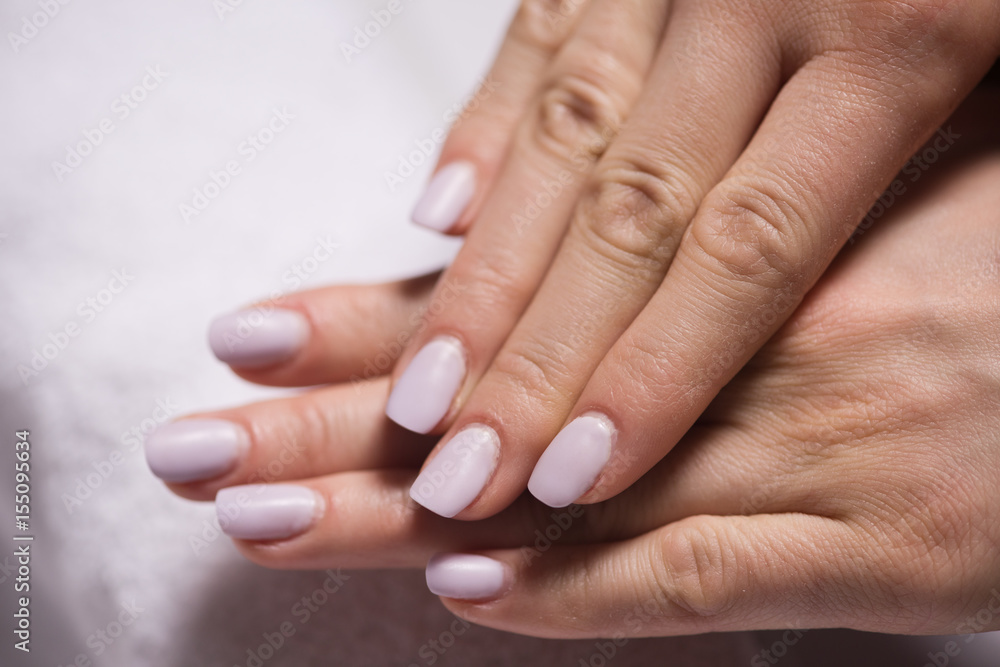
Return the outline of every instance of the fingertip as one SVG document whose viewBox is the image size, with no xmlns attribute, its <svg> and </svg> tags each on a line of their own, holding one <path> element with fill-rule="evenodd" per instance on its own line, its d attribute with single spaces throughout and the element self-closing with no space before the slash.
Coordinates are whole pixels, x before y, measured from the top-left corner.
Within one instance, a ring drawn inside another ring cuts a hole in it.
<svg viewBox="0 0 1000 667">
<path fill-rule="evenodd" d="M 309 338 L 310 326 L 305 316 L 296 311 L 261 305 L 257 307 L 220 316 L 211 322 L 208 333 L 208 341 L 213 354 L 221 361 L 237 369 L 260 369 L 289 361 L 303 349 Z"/>
<path fill-rule="evenodd" d="M 476 193 L 478 179 L 476 166 L 472 162 L 465 160 L 459 160 L 444 166 L 434 176 L 414 208 L 410 218 L 414 224 L 441 233 L 448 233 L 455 229 Z"/>
<path fill-rule="evenodd" d="M 616 440 L 617 430 L 609 418 L 597 412 L 588 412 L 576 418 L 561 430 L 545 450 L 535 466 L 528 483 L 528 489 L 535 498 L 553 508 L 562 508 L 574 503 L 590 489 L 606 467 Z"/>
<path fill-rule="evenodd" d="M 442 446 L 413 482 L 409 492 L 410 497 L 421 506 L 445 518 L 453 518 L 471 505 L 480 495 L 492 477 L 500 458 L 500 440 L 495 430 L 485 424 L 470 424 L 457 433 Z"/>
<path fill-rule="evenodd" d="M 431 592 L 441 597 L 466 601 L 482 601 L 495 599 L 502 596 L 510 587 L 513 579 L 512 569 L 504 562 L 479 554 L 441 553 L 430 558 L 426 567 L 426 583 Z"/>
<path fill-rule="evenodd" d="M 144 452 L 148 468 L 160 479 L 171 484 L 186 484 L 214 479 L 234 469 L 250 448 L 250 437 L 244 428 L 235 423 L 220 419 L 186 419 L 164 425 L 150 435 L 145 444 Z"/>
<path fill-rule="evenodd" d="M 467 352 L 459 340 L 451 336 L 439 336 L 423 346 L 411 360 L 394 385 L 387 401 L 385 413 L 390 420 L 411 431 L 423 434 L 430 433 L 448 414 L 467 375 Z"/>
<path fill-rule="evenodd" d="M 309 487 L 290 484 L 254 484 L 221 489 L 216 497 L 216 511 L 219 524 L 224 533 L 232 538 L 253 541 L 269 541 L 289 539 L 307 531 L 321 519 L 325 512 L 327 503 L 321 494 Z"/>
</svg>

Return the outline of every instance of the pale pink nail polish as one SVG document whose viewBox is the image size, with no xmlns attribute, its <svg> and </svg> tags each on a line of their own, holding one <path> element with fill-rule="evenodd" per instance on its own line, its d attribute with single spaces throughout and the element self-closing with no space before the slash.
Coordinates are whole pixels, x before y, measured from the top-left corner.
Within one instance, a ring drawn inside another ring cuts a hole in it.
<svg viewBox="0 0 1000 667">
<path fill-rule="evenodd" d="M 543 453 L 536 465 L 528 482 L 528 489 L 537 499 L 551 507 L 564 507 L 574 502 L 592 486 L 609 459 L 617 431 L 608 418 L 598 413 L 587 413 L 575 419 L 560 431 Z"/>
<path fill-rule="evenodd" d="M 219 317 L 212 322 L 209 329 L 209 344 L 216 358 L 234 367 L 245 368 L 265 367 L 289 359 L 301 349 L 307 340 L 310 328 L 306 319 L 302 314 L 291 310 L 258 308 L 241 311 Z"/>
<path fill-rule="evenodd" d="M 412 431 L 426 433 L 433 429 L 447 414 L 466 374 L 465 354 L 461 342 L 451 337 L 441 337 L 431 341 L 416 354 L 393 388 L 387 403 L 386 414 L 391 420 Z"/>
<path fill-rule="evenodd" d="M 286 539 L 304 532 L 321 516 L 324 508 L 321 496 L 309 488 L 288 484 L 262 484 L 231 487 L 219 491 L 216 497 L 216 512 L 222 530 L 230 537 L 247 540 L 273 540 Z"/>
<path fill-rule="evenodd" d="M 473 198 L 476 188 L 476 170 L 472 162 L 458 161 L 450 164 L 439 170 L 414 208 L 411 218 L 415 224 L 440 232 L 446 232 L 455 225 Z"/>
<path fill-rule="evenodd" d="M 148 466 L 155 475 L 165 481 L 175 483 L 186 483 L 214 478 L 232 469 L 249 448 L 249 436 L 241 427 L 229 421 L 214 419 L 190 419 L 167 424 L 150 435 L 145 444 L 145 454 Z"/>
<path fill-rule="evenodd" d="M 481 555 L 463 554 L 438 554 L 431 558 L 426 567 L 426 582 L 431 592 L 443 597 L 472 600 L 489 598 L 497 595 L 504 589 L 509 577 L 506 566 L 501 562 Z"/>
<path fill-rule="evenodd" d="M 489 481 L 499 457 L 499 438 L 493 429 L 485 425 L 476 424 L 465 427 L 443 446 L 415 480 L 410 490 L 411 498 L 429 510 L 448 518 L 455 516 L 475 500 Z"/>
</svg>

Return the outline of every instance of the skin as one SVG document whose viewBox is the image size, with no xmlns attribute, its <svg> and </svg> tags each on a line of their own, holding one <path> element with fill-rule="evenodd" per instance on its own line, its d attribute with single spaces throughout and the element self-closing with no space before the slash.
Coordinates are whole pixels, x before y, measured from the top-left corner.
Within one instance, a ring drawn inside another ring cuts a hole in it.
<svg viewBox="0 0 1000 667">
<path fill-rule="evenodd" d="M 670 451 L 717 394 L 795 309 L 841 248 L 865 213 L 914 151 L 934 133 L 1000 54 L 1000 4 L 994 0 L 920 0 L 847 2 L 843 0 L 601 0 L 554 2 L 524 1 L 489 77 L 499 87 L 455 129 L 443 149 L 440 168 L 462 159 L 476 165 L 480 181 L 473 202 L 451 232 L 467 234 L 466 243 L 444 278 L 468 287 L 438 312 L 407 347 L 393 375 L 397 380 L 419 349 L 438 336 L 451 336 L 465 346 L 468 372 L 447 416 L 434 429 L 444 443 L 471 423 L 489 424 L 502 440 L 500 462 L 484 491 L 458 518 L 479 519 L 501 511 L 522 493 L 539 457 L 564 426 L 587 411 L 605 414 L 618 430 L 610 463 L 577 503 L 598 503 L 626 489 Z M 769 308 L 774 315 L 762 324 L 756 316 Z"/>
<path fill-rule="evenodd" d="M 605 501 L 572 510 L 550 510 L 524 493 L 504 510 L 474 523 L 442 519 L 411 502 L 406 493 L 434 439 L 405 432 L 382 417 L 389 377 L 351 382 L 382 343 L 425 326 L 419 314 L 434 302 L 432 280 L 367 287 L 334 287 L 298 294 L 290 303 L 312 318 L 312 337 L 298 359 L 251 376 L 262 384 L 329 383 L 296 396 L 203 415 L 239 421 L 253 436 L 248 454 L 233 471 L 212 481 L 170 487 L 186 498 L 210 500 L 220 488 L 248 482 L 292 441 L 303 450 L 273 480 L 308 486 L 324 496 L 327 510 L 303 534 L 278 542 L 236 541 L 241 552 L 256 563 L 273 568 L 422 567 L 435 552 L 476 552 L 506 564 L 506 588 L 491 600 L 444 600 L 454 613 L 472 622 L 525 634 L 553 637 L 642 636 L 769 628 L 842 627 L 895 633 L 944 634 L 1000 629 L 1000 613 L 976 622 L 1000 588 L 997 552 L 1000 541 L 1000 412 L 998 257 L 1000 253 L 1000 137 L 994 118 L 1000 96 L 991 94 L 950 121 L 965 140 L 915 182 L 907 180 L 907 193 L 844 251 L 792 316 L 714 400 L 673 452 L 625 491 Z M 303 360 L 322 363 L 322 379 Z"/>
</svg>

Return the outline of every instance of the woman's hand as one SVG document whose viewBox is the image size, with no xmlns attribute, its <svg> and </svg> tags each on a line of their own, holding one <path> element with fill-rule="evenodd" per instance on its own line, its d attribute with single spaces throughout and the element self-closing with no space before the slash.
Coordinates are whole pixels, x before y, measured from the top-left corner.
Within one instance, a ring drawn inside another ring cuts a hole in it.
<svg viewBox="0 0 1000 667">
<path fill-rule="evenodd" d="M 379 419 L 389 379 L 347 382 L 392 345 L 419 330 L 434 304 L 429 281 L 370 288 L 335 288 L 294 295 L 285 305 L 309 322 L 305 345 L 286 363 L 253 372 L 259 381 L 276 384 L 344 382 L 288 398 L 200 416 L 160 432 L 148 442 L 150 464 L 160 475 L 189 481 L 171 487 L 184 497 L 217 501 L 220 521 L 246 557 L 275 568 L 420 567 L 433 555 L 427 579 L 454 612 L 471 621 L 520 633 L 555 637 L 664 635 L 736 629 L 839 626 L 886 632 L 947 633 L 1000 629 L 1000 522 L 1000 340 L 996 325 L 1000 311 L 1000 150 L 947 166 L 962 148 L 956 148 L 845 253 L 786 325 L 721 393 L 675 451 L 624 493 L 595 505 L 552 510 L 523 494 L 511 507 L 483 521 L 453 522 L 425 511 L 407 498 L 420 461 L 434 442 Z M 997 136 L 981 137 L 955 123 L 967 149 L 997 146 Z"/>
<path fill-rule="evenodd" d="M 549 506 L 599 502 L 627 488 L 670 450 L 724 385 L 789 316 L 906 161 L 923 142 L 930 162 L 959 139 L 940 125 L 1000 53 L 1000 4 L 994 0 L 763 0 L 571 0 L 524 2 L 491 74 L 492 94 L 450 135 L 437 174 L 414 214 L 418 223 L 455 233 L 468 231 L 467 242 L 442 282 L 442 306 L 408 345 L 396 370 L 387 414 L 416 432 L 445 434 L 429 465 L 435 470 L 471 453 L 453 487 L 428 496 L 413 488 L 413 498 L 438 514 L 474 520 L 497 513 L 527 488 Z M 443 291 L 458 283 L 467 289 L 445 304 Z"/>
</svg>

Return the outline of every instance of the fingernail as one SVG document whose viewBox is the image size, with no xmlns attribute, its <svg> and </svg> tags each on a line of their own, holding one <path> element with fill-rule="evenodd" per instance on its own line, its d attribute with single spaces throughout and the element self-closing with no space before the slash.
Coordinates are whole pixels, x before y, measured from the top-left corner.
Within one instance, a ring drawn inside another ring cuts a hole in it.
<svg viewBox="0 0 1000 667">
<path fill-rule="evenodd" d="M 145 444 L 145 454 L 148 466 L 155 475 L 167 482 L 184 483 L 214 478 L 232 469 L 249 447 L 249 437 L 245 430 L 230 421 L 212 419 L 191 419 L 170 423 L 160 428 L 150 435 Z"/>
<path fill-rule="evenodd" d="M 458 161 L 450 164 L 437 172 L 413 210 L 411 217 L 415 224 L 441 232 L 446 232 L 455 225 L 470 202 L 476 190 L 476 171 L 472 162 Z"/>
<path fill-rule="evenodd" d="M 417 353 L 397 382 L 388 400 L 385 414 L 394 422 L 414 432 L 427 433 L 437 425 L 447 414 L 466 374 L 465 357 L 461 343 L 452 337 L 442 337 L 431 341 Z"/>
<path fill-rule="evenodd" d="M 476 424 L 463 429 L 446 443 L 415 480 L 410 490 L 410 497 L 424 507 L 444 517 L 450 518 L 456 515 L 474 501 L 482 491 L 492 474 L 499 456 L 499 438 L 491 427 Z"/>
<path fill-rule="evenodd" d="M 471 600 L 488 598 L 496 595 L 504 588 L 507 577 L 507 568 L 502 562 L 480 555 L 460 554 L 438 554 L 431 558 L 426 567 L 426 582 L 431 592 L 437 595 L 450 598 Z"/>
<path fill-rule="evenodd" d="M 209 341 L 212 351 L 218 359 L 234 367 L 251 368 L 268 366 L 291 358 L 302 348 L 308 337 L 309 327 L 305 317 L 298 312 L 282 309 L 265 310 L 261 309 L 249 309 L 219 317 L 212 322 L 209 329 Z"/>
<path fill-rule="evenodd" d="M 216 497 L 216 510 L 221 529 L 230 537 L 247 540 L 276 540 L 285 539 L 302 533 L 318 519 L 323 510 L 323 502 L 319 495 L 309 488 L 284 484 L 263 484 L 231 487 L 219 491 Z"/>
<path fill-rule="evenodd" d="M 590 488 L 609 459 L 616 433 L 614 426 L 608 418 L 597 413 L 587 413 L 575 419 L 558 434 L 543 453 L 536 465 L 529 480 L 528 490 L 540 501 L 553 508 L 564 507 L 574 502 Z"/>
</svg>

